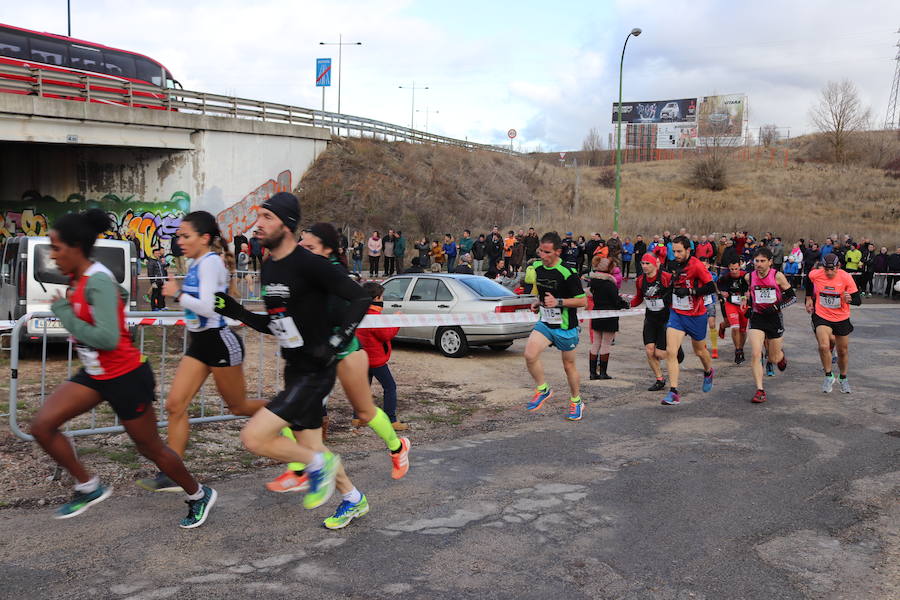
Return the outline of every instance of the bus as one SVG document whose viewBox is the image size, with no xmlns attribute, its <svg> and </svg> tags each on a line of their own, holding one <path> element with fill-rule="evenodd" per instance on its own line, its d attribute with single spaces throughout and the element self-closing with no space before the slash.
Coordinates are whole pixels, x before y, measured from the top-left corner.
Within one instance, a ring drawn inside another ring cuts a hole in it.
<svg viewBox="0 0 900 600">
<path fill-rule="evenodd" d="M 0 23 L 0 92 L 29 93 L 16 86 L 3 87 L 4 80 L 26 81 L 35 78 L 12 73 L 1 68 L 6 65 L 40 69 L 43 80 L 48 83 L 76 88 L 84 87 L 68 80 L 53 80 L 54 74 L 63 73 L 78 75 L 88 75 L 92 76 L 91 90 L 103 91 L 102 82 L 108 80 L 118 89 L 128 82 L 145 84 L 161 88 L 181 88 L 180 84 L 162 64 L 152 58 L 136 53 L 64 36 L 28 30 Z M 46 96 L 78 100 L 85 100 L 84 95 L 80 92 L 72 96 L 61 94 L 44 94 Z M 166 95 L 135 91 L 134 96 L 144 95 L 160 98 Z M 95 100 L 91 101 L 121 104 L 110 100 Z"/>
</svg>

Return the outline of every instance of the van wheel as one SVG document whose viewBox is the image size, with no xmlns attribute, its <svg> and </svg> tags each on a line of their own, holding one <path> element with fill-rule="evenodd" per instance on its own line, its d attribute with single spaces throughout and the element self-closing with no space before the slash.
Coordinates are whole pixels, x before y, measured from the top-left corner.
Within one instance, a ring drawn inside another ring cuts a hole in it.
<svg viewBox="0 0 900 600">
<path fill-rule="evenodd" d="M 468 343 L 464 333 L 459 327 L 448 327 L 441 328 L 437 331 L 435 344 L 444 356 L 455 358 L 459 358 L 468 355 Z"/>
<path fill-rule="evenodd" d="M 497 352 L 504 351 L 511 347 L 513 345 L 512 341 L 507 343 L 497 344 L 493 344 L 489 345 L 490 349 Z"/>
</svg>

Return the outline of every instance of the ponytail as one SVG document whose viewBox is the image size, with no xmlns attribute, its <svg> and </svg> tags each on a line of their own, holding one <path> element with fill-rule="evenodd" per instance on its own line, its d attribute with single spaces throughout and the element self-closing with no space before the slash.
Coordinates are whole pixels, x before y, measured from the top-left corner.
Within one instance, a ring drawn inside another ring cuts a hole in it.
<svg viewBox="0 0 900 600">
<path fill-rule="evenodd" d="M 236 267 L 236 261 L 234 253 L 228 249 L 227 245 L 220 236 L 214 239 L 210 249 L 221 257 L 229 273 L 229 284 L 228 293 L 232 296 L 238 296 L 239 294 L 236 283 L 235 275 Z"/>
<path fill-rule="evenodd" d="M 194 211 L 184 216 L 181 222 L 186 222 L 192 225 L 199 235 L 210 235 L 210 247 L 211 251 L 220 256 L 229 272 L 229 287 L 228 291 L 230 295 L 234 296 L 238 295 L 236 283 L 234 275 L 236 267 L 236 262 L 234 254 L 229 250 L 227 245 L 221 236 L 220 230 L 215 218 L 211 213 L 204 211 Z"/>
</svg>

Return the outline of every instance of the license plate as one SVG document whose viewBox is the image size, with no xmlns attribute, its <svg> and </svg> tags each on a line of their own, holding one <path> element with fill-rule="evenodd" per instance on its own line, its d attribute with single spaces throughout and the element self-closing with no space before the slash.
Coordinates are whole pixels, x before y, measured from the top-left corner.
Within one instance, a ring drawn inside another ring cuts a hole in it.
<svg viewBox="0 0 900 600">
<path fill-rule="evenodd" d="M 32 322 L 32 331 L 43 331 L 45 326 L 47 330 L 58 330 L 63 329 L 62 325 L 58 320 L 52 319 L 34 319 Z"/>
</svg>

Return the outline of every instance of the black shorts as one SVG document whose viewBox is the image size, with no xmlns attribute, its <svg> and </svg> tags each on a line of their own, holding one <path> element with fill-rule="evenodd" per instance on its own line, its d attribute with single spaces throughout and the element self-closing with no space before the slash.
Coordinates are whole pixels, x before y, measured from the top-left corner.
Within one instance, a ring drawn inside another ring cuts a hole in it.
<svg viewBox="0 0 900 600">
<path fill-rule="evenodd" d="M 619 332 L 619 317 L 609 317 L 607 318 L 596 318 L 591 320 L 591 329 L 600 332 Z"/>
<path fill-rule="evenodd" d="M 193 358 L 210 367 L 228 367 L 242 364 L 244 356 L 244 346 L 242 341 L 228 326 L 217 329 L 210 329 L 194 332 L 189 332 L 189 344 L 185 355 Z"/>
<path fill-rule="evenodd" d="M 116 378 L 103 380 L 94 378 L 87 374 L 84 369 L 79 370 L 69 381 L 89 388 L 97 392 L 103 400 L 109 403 L 120 420 L 125 421 L 138 418 L 150 410 L 155 399 L 155 380 L 153 372 L 149 365 L 143 361 L 136 369 Z"/>
<path fill-rule="evenodd" d="M 815 333 L 817 326 L 826 326 L 831 328 L 834 335 L 839 336 L 847 336 L 855 329 L 849 319 L 836 322 L 832 322 L 825 319 L 814 313 L 813 312 L 811 321 L 813 332 Z"/>
<path fill-rule="evenodd" d="M 657 350 L 665 351 L 667 348 L 666 335 L 667 337 L 667 320 L 662 320 L 658 322 L 650 319 L 645 318 L 643 328 L 643 345 L 654 344 Z"/>
<path fill-rule="evenodd" d="M 766 339 L 777 339 L 782 337 L 784 332 L 783 315 L 781 311 L 771 314 L 766 314 L 751 312 L 749 319 L 749 329 L 754 329 L 763 331 L 765 335 Z"/>
<path fill-rule="evenodd" d="M 322 427 L 322 421 L 328 397 L 336 382 L 336 367 L 332 366 L 326 370 L 306 373 L 297 373 L 285 368 L 285 390 L 277 394 L 269 403 L 266 408 L 289 423 L 290 428 L 294 430 L 317 429 Z"/>
</svg>

